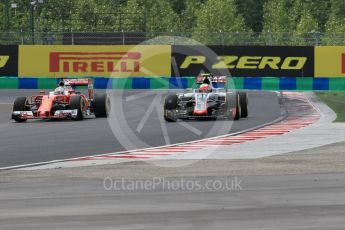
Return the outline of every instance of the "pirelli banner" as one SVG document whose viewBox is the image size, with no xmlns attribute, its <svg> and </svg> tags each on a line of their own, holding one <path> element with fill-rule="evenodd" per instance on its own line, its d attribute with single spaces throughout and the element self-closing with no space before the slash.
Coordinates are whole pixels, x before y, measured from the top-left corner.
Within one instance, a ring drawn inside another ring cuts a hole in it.
<svg viewBox="0 0 345 230">
<path fill-rule="evenodd" d="M 19 47 L 19 76 L 26 77 L 69 77 L 74 76 L 85 77 L 89 76 L 96 77 L 133 77 L 140 76 L 144 77 L 165 76 L 170 76 L 171 72 L 171 46 L 160 45 L 150 46 L 137 45 L 135 46 L 82 46 L 77 45 L 69 46 L 58 45 L 52 46 L 42 45 L 24 45 Z"/>
<path fill-rule="evenodd" d="M 70 46 L 66 45 L 56 45 L 52 46 L 42 45 L 24 45 L 19 47 L 19 76 L 24 77 L 72 77 L 76 76 L 83 77 L 150 77 L 161 76 L 165 77 L 194 76 L 202 72 L 211 72 L 215 74 L 231 74 L 232 76 L 245 77 L 314 77 L 314 47 L 252 46 L 178 46 L 156 45 L 129 45 L 105 46 L 95 45 L 91 46 L 77 45 Z"/>
<path fill-rule="evenodd" d="M 0 76 L 39 77 L 116 77 L 177 77 L 194 76 L 202 72 L 210 72 L 216 74 L 230 74 L 236 77 L 311 77 L 320 78 L 345 77 L 345 46 L 214 46 L 180 46 L 158 45 L 94 45 L 90 46 L 82 45 L 22 45 L 18 46 L 0 46 Z"/>
<path fill-rule="evenodd" d="M 328 78 L 333 77 L 345 77 L 345 46 L 319 46 L 315 47 L 315 77 L 324 77 Z"/>
<path fill-rule="evenodd" d="M 194 76 L 201 72 L 210 72 L 216 74 L 230 72 L 232 76 L 241 77 L 314 77 L 314 47 L 298 46 L 291 47 L 277 46 L 211 46 L 207 47 L 203 46 L 172 46 L 172 76 Z"/>
</svg>

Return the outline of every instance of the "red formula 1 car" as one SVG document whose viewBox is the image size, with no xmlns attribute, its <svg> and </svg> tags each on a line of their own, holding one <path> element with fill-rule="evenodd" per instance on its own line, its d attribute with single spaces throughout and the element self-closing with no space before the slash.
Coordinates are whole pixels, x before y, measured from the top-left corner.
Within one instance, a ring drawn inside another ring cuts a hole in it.
<svg viewBox="0 0 345 230">
<path fill-rule="evenodd" d="M 92 79 L 66 79 L 59 83 L 59 87 L 47 94 L 42 90 L 39 95 L 34 95 L 30 97 L 19 97 L 15 99 L 13 107 L 12 118 L 17 122 L 24 122 L 30 119 L 63 119 L 82 120 L 84 117 L 94 115 L 97 117 L 107 117 L 110 110 L 110 100 L 106 94 L 94 94 Z M 88 96 L 74 90 L 76 86 L 88 86 Z"/>
</svg>

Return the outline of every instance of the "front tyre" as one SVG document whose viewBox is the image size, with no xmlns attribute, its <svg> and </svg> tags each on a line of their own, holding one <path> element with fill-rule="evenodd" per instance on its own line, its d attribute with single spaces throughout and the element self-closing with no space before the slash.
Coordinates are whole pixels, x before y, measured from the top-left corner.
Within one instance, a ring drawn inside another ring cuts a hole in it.
<svg viewBox="0 0 345 230">
<path fill-rule="evenodd" d="M 164 120 L 168 122 L 175 122 L 177 119 L 176 114 L 176 110 L 178 107 L 178 99 L 177 95 L 173 94 L 170 94 L 166 96 L 164 100 Z"/>
<path fill-rule="evenodd" d="M 234 93 L 232 94 L 227 94 L 226 97 L 226 115 L 229 120 L 239 120 L 240 118 L 241 110 L 239 98 L 239 94 L 238 93 Z"/>
<path fill-rule="evenodd" d="M 15 99 L 13 106 L 13 111 L 25 111 L 28 109 L 26 108 L 27 102 L 27 98 L 25 97 L 19 97 Z M 26 122 L 27 120 L 28 119 L 19 118 L 21 117 L 12 115 L 12 119 L 13 119 L 17 122 Z"/>
<path fill-rule="evenodd" d="M 84 116 L 83 112 L 84 110 L 85 104 L 81 96 L 80 95 L 76 95 L 71 97 L 70 102 L 69 108 L 72 110 L 77 110 L 77 116 L 72 118 L 72 120 L 83 120 Z"/>
<path fill-rule="evenodd" d="M 104 117 L 108 117 L 110 109 L 110 100 L 107 94 L 95 94 L 93 102 L 93 107 L 94 113 L 97 118 Z"/>
</svg>

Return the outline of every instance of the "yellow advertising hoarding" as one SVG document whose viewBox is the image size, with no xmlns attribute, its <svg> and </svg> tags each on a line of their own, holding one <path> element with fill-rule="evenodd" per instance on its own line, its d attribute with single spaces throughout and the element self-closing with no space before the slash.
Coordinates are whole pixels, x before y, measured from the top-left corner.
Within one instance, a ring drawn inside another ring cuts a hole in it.
<svg viewBox="0 0 345 230">
<path fill-rule="evenodd" d="M 314 64 L 315 68 L 315 72 L 314 70 L 315 77 L 345 77 L 345 46 L 316 46 L 315 49 L 315 62 Z"/>
<path fill-rule="evenodd" d="M 68 46 L 58 45 L 54 46 L 40 45 L 24 45 L 19 47 L 19 76 L 26 77 L 69 77 L 74 76 L 83 77 L 87 76 L 104 77 L 133 77 L 140 76 L 144 77 L 149 76 L 171 76 L 171 46 L 165 45 L 134 45 L 112 46 Z"/>
</svg>

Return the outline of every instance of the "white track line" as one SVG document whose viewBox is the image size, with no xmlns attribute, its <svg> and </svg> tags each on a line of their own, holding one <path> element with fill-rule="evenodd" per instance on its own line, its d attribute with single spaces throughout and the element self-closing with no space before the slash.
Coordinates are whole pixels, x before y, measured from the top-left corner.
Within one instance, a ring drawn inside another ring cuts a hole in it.
<svg viewBox="0 0 345 230">
<path fill-rule="evenodd" d="M 241 134 L 261 128 L 278 122 L 283 120 L 287 118 L 287 113 L 285 113 L 285 114 L 278 118 L 270 122 L 265 123 L 251 128 L 234 133 L 230 134 L 226 134 L 214 137 L 198 140 L 173 144 L 161 146 L 146 148 L 133 150 L 129 150 L 117 152 L 108 153 L 95 155 L 86 156 L 73 158 L 69 158 L 57 160 L 42 162 L 33 163 L 4 167 L 0 168 L 0 170 L 4 170 L 19 169 L 25 168 L 45 165 L 64 162 L 77 161 L 80 159 L 99 157 L 110 156 L 108 155 L 130 154 L 128 153 L 134 154 L 137 152 L 142 152 L 146 150 L 153 150 L 162 148 L 175 147 L 182 145 L 185 145 L 190 144 L 190 146 L 197 147 L 208 147 L 211 145 L 205 145 L 199 144 L 203 141 L 206 141 L 215 139 L 219 138 L 235 136 Z"/>
</svg>

